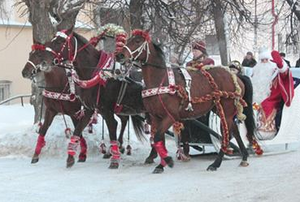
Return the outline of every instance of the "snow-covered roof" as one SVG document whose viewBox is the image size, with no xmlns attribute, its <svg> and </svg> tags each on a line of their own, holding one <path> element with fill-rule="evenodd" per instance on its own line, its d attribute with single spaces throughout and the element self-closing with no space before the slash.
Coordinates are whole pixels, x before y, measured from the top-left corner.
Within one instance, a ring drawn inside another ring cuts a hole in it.
<svg viewBox="0 0 300 202">
<path fill-rule="evenodd" d="M 32 26 L 30 22 L 26 21 L 27 22 L 19 22 L 14 20 L 10 20 L 0 19 L 0 26 L 19 26 L 23 27 L 23 26 L 27 27 L 31 27 Z M 94 26 L 92 25 L 90 25 L 84 22 L 78 21 L 76 21 L 75 28 L 86 29 L 94 29 Z"/>
</svg>

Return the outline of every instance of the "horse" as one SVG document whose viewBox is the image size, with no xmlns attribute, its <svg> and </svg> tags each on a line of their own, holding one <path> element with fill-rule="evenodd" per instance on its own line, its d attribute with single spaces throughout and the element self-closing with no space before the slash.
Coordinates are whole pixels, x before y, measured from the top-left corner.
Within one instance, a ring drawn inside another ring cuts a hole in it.
<svg viewBox="0 0 300 202">
<path fill-rule="evenodd" d="M 97 81 L 87 88 L 83 88 L 82 86 L 76 85 L 76 92 L 81 102 L 86 108 L 86 113 L 91 114 L 98 111 L 103 117 L 108 127 L 111 144 L 110 151 L 112 155 L 109 168 L 118 168 L 119 166 L 120 157 L 119 142 L 117 141 L 116 134 L 117 122 L 114 117 L 117 103 L 120 110 L 117 114 L 122 115 L 131 115 L 133 124 L 136 134 L 139 139 L 143 139 L 143 121 L 140 119 L 138 114 L 144 112 L 141 95 L 135 92 L 141 92 L 142 86 L 134 82 L 122 81 L 113 78 L 109 78 L 104 84 L 102 81 Z M 39 64 L 44 71 L 51 71 L 54 64 L 60 67 L 75 70 L 78 76 L 77 81 L 83 83 L 95 82 L 93 75 L 99 75 L 98 61 L 105 52 L 99 51 L 93 46 L 82 36 L 71 30 L 67 30 L 63 32 L 59 32 L 50 42 L 45 43 L 45 48 L 40 52 L 42 60 Z M 74 134 L 71 138 L 68 148 L 67 168 L 73 166 L 74 162 L 74 158 L 77 149 L 79 136 L 77 132 L 74 132 Z M 126 90 L 119 96 L 119 92 L 124 82 L 126 83 Z M 85 125 L 88 122 L 87 115 L 81 120 Z M 120 97 L 122 97 L 122 103 L 118 103 Z M 105 72 L 100 69 L 100 73 Z"/>
<path fill-rule="evenodd" d="M 56 92 L 58 96 L 56 99 L 45 96 L 43 98 L 43 102 L 46 107 L 44 121 L 38 131 L 39 135 L 37 141 L 34 154 L 32 158 L 31 163 L 37 163 L 39 160 L 39 156 L 43 147 L 46 145 L 45 136 L 54 118 L 58 113 L 65 114 L 69 115 L 72 121 L 75 128 L 78 126 L 79 121 L 75 114 L 81 109 L 81 103 L 78 99 L 74 99 L 70 101 L 71 99 L 69 95 L 68 81 L 64 70 L 54 66 L 53 71 L 49 72 L 44 72 L 45 78 L 45 82 L 44 91 L 51 92 Z M 36 76 L 36 74 L 41 74 L 39 69 L 38 62 L 37 63 L 39 56 L 38 52 L 31 51 L 29 59 L 22 71 L 22 76 L 29 79 L 33 80 Z M 80 142 L 81 150 L 78 162 L 86 162 L 86 157 L 87 147 L 86 142 L 81 132 L 83 129 L 83 127 L 79 134 L 80 136 Z"/>
<path fill-rule="evenodd" d="M 230 151 L 228 147 L 230 131 L 235 137 L 242 152 L 242 159 L 241 166 L 248 166 L 247 160 L 248 153 L 242 141 L 237 127 L 233 122 L 236 115 L 241 119 L 245 118 L 241 112 L 246 104 L 242 98 L 245 92 L 245 87 L 244 83 L 227 69 L 214 67 L 202 68 L 198 71 L 188 71 L 191 78 L 190 90 L 185 90 L 186 82 L 178 68 L 171 69 L 167 67 L 162 49 L 157 45 L 152 42 L 150 36 L 147 31 L 138 30 L 134 30 L 131 37 L 123 48 L 116 56 L 118 62 L 128 67 L 134 64 L 140 66 L 145 84 L 144 97 L 143 101 L 147 112 L 150 113 L 152 126 L 151 133 L 153 140 L 153 145 L 161 159 L 161 163 L 154 169 L 153 173 L 162 173 L 166 165 L 173 168 L 174 164 L 173 159 L 168 154 L 165 144 L 165 139 L 164 135 L 167 129 L 172 125 L 179 132 L 183 125 L 178 121 L 197 118 L 212 110 L 217 112 L 221 119 L 223 140 L 222 141 L 222 146 L 215 161 L 206 170 L 216 170 L 220 167 L 224 154 Z M 248 134 L 251 141 L 254 139 L 253 134 Z"/>
</svg>

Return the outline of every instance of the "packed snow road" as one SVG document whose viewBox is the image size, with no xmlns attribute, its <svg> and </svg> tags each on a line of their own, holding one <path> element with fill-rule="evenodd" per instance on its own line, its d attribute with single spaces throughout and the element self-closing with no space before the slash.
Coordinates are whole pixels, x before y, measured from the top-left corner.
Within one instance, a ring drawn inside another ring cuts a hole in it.
<svg viewBox="0 0 300 202">
<path fill-rule="evenodd" d="M 83 134 L 87 139 L 89 149 L 87 163 L 77 163 L 70 169 L 66 169 L 66 146 L 68 141 L 64 136 L 63 131 L 64 127 L 61 116 L 56 118 L 46 137 L 47 144 L 42 152 L 40 160 L 37 164 L 30 164 L 37 135 L 31 125 L 32 119 L 32 110 L 30 106 L 24 108 L 18 107 L 0 107 L 0 202 L 74 202 L 78 201 L 91 202 L 107 201 L 138 202 L 156 201 L 169 202 L 199 201 L 216 202 L 222 201 L 229 202 L 262 202 L 266 201 L 277 202 L 287 201 L 300 202 L 300 150 L 280 154 L 249 158 L 250 167 L 239 167 L 240 159 L 225 160 L 219 170 L 215 172 L 205 171 L 215 158 L 215 154 L 193 157 L 190 162 L 185 163 L 175 160 L 174 169 L 166 168 L 164 174 L 152 174 L 155 165 L 144 165 L 143 163 L 149 152 L 149 143 L 139 143 L 132 137 L 133 156 L 122 155 L 121 165 L 118 170 L 108 170 L 109 160 L 103 159 L 97 150 L 100 140 L 99 135 L 102 127 L 95 127 L 94 134 Z M 167 145 L 171 155 L 175 156 L 175 150 L 174 142 L 169 140 Z"/>
</svg>

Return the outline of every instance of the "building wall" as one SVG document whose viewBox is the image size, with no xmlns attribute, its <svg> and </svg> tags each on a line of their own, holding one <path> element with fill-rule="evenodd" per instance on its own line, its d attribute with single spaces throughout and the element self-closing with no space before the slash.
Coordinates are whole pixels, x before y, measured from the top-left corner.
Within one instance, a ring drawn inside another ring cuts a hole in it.
<svg viewBox="0 0 300 202">
<path fill-rule="evenodd" d="M 28 58 L 28 54 L 29 54 L 32 43 L 32 31 L 30 27 L 24 27 L 24 28 L 17 26 L 6 26 L 2 25 L 0 28 L 0 80 L 7 80 L 12 82 L 10 88 L 10 96 L 14 96 L 14 95 L 30 93 L 31 91 L 30 84 L 30 80 L 24 79 L 21 74 L 21 72 Z"/>
<path fill-rule="evenodd" d="M 8 19 L 1 19 L 0 15 L 0 95 L 3 90 L 3 86 L 10 85 L 10 92 L 4 95 L 10 97 L 22 94 L 31 94 L 31 81 L 23 78 L 21 74 L 22 70 L 28 59 L 29 54 L 31 50 L 32 40 L 32 29 L 31 25 L 27 21 L 28 16 L 19 17 L 20 13 L 17 12 L 19 8 L 10 5 L 16 1 L 7 0 L 4 2 L 7 10 Z M 93 32 L 85 27 L 86 28 L 76 28 L 76 31 L 81 34 L 88 39 L 94 35 Z M 25 102 L 29 102 L 29 99 L 25 99 Z M 10 103 L 21 102 L 18 100 L 16 101 Z M 84 21 L 84 18 L 79 20 Z M 79 23 L 80 25 L 83 23 Z M 1 102 L 1 95 L 0 100 Z"/>
</svg>

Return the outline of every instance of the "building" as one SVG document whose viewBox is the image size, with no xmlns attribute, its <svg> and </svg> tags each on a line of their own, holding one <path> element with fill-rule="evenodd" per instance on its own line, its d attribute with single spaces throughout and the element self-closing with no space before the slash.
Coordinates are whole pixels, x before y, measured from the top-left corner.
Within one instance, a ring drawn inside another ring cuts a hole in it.
<svg viewBox="0 0 300 202">
<path fill-rule="evenodd" d="M 17 0 L 5 0 L 0 2 L 0 8 L 4 9 L 0 16 L 0 102 L 3 100 L 13 96 L 24 94 L 31 94 L 31 81 L 22 77 L 21 72 L 28 59 L 29 52 L 31 51 L 32 39 L 32 29 L 31 25 L 27 20 L 27 15 L 20 17 L 19 7 L 14 6 Z M 79 21 L 76 24 L 76 30 L 83 35 L 88 38 L 93 35 L 92 29 Z M 79 19 L 81 18 L 83 20 L 84 16 L 79 14 Z M 20 102 L 18 101 L 14 101 L 10 103 Z M 26 102 L 30 101 L 27 98 Z"/>
</svg>

